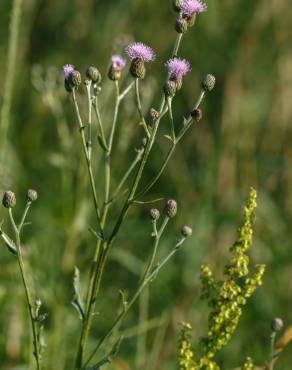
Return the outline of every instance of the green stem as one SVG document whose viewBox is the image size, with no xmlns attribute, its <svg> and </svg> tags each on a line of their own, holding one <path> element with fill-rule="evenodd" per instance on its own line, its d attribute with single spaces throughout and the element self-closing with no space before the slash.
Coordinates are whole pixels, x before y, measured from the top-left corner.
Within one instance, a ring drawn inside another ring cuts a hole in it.
<svg viewBox="0 0 292 370">
<path fill-rule="evenodd" d="M 274 368 L 274 351 L 276 335 L 276 332 L 272 332 L 271 336 L 270 347 L 270 357 L 269 370 L 273 370 Z"/>
<path fill-rule="evenodd" d="M 105 251 L 106 243 L 104 242 L 98 241 L 96 248 L 93 267 L 88 290 L 86 303 L 86 318 L 84 322 L 80 338 L 78 352 L 76 360 L 76 368 L 79 369 L 82 367 L 83 356 L 93 319 L 93 313 L 100 284 L 100 277 L 103 271 L 104 266 L 103 262 L 103 258 Z M 108 150 L 105 156 L 105 188 L 104 205 L 101 218 L 101 229 L 104 230 L 106 220 L 110 204 L 109 200 L 110 196 L 111 163 L 111 159 L 114 135 L 115 134 L 118 115 L 120 102 L 118 80 L 115 84 L 116 88 L 116 98 L 113 121 L 107 146 Z"/>
<path fill-rule="evenodd" d="M 147 265 L 143 276 L 142 281 L 146 279 L 153 266 L 157 253 L 159 243 L 162 235 L 168 222 L 169 222 L 169 217 L 166 216 L 161 227 L 157 233 L 155 235 L 155 239 L 152 254 Z"/>
<path fill-rule="evenodd" d="M 111 203 L 118 195 L 123 186 L 133 171 L 137 164 L 141 161 L 142 155 L 144 150 L 139 150 L 138 149 L 137 154 L 134 160 L 124 175 L 117 187 L 113 194 L 113 195 L 110 200 Z"/>
<path fill-rule="evenodd" d="M 87 96 L 88 100 L 88 128 L 87 126 L 88 132 L 87 141 L 86 143 L 88 156 L 89 160 L 91 160 L 92 142 L 92 109 L 91 90 L 91 81 L 87 80 L 89 81 L 86 81 Z"/>
<path fill-rule="evenodd" d="M 133 87 L 134 87 L 135 83 L 133 80 L 126 89 L 120 94 L 119 99 L 121 102 L 124 99 L 126 95 L 130 92 Z"/>
<path fill-rule="evenodd" d="M 171 128 L 172 140 L 175 145 L 176 139 L 176 138 L 174 122 L 172 110 L 172 98 L 167 98 L 167 103 L 169 115 L 171 123 Z"/>
<path fill-rule="evenodd" d="M 75 89 L 72 90 L 72 95 L 76 113 L 79 125 L 80 134 L 82 139 L 82 143 L 84 155 L 86 160 L 87 167 L 89 175 L 92 193 L 97 221 L 101 233 L 103 236 L 103 229 L 101 225 L 101 219 L 99 207 L 97 194 L 96 191 L 95 180 L 93 174 L 91 162 L 91 158 L 89 157 L 87 147 L 86 140 L 84 132 L 84 128 L 85 128 L 82 121 L 76 97 Z"/>
<path fill-rule="evenodd" d="M 175 41 L 174 47 L 172 53 L 172 58 L 176 56 L 177 56 L 178 51 L 181 43 L 183 34 L 182 33 L 178 33 Z"/>
<path fill-rule="evenodd" d="M 99 130 L 101 139 L 103 143 L 103 146 L 107 149 L 106 141 L 104 132 L 103 125 L 99 108 L 98 101 L 98 97 L 97 95 L 95 96 L 94 109 L 97 119 L 97 121 Z"/>
<path fill-rule="evenodd" d="M 189 117 L 182 129 L 180 131 L 176 139 L 173 143 L 166 156 L 159 170 L 152 180 L 145 186 L 143 190 L 138 193 L 135 197 L 135 200 L 140 198 L 146 194 L 156 183 L 160 178 L 166 167 L 175 150 L 177 145 L 194 122 L 191 116 L 189 116 Z M 197 101 L 193 109 L 198 109 L 205 95 L 205 91 L 201 91 L 201 92 Z"/>
<path fill-rule="evenodd" d="M 144 129 L 148 139 L 150 138 L 150 134 L 144 117 L 141 104 L 139 89 L 139 80 L 137 77 L 135 80 L 135 85 L 136 101 L 139 114 L 141 121 L 141 125 L 142 125 Z"/>
<path fill-rule="evenodd" d="M 9 212 L 10 220 L 14 230 L 16 240 L 17 254 L 17 258 L 21 277 L 25 293 L 26 301 L 30 317 L 31 325 L 32 329 L 34 350 L 34 354 L 36 365 L 37 370 L 41 370 L 41 358 L 40 351 L 36 318 L 34 314 L 34 308 L 32 296 L 29 287 L 27 279 L 25 272 L 24 264 L 22 254 L 20 236 L 21 230 L 30 205 L 28 201 L 20 225 L 17 227 L 15 222 L 13 216 L 11 208 L 9 208 Z"/>
<path fill-rule="evenodd" d="M 151 273 L 147 274 L 148 275 L 144 274 L 144 277 L 138 287 L 132 298 L 128 304 L 123 310 L 116 318 L 109 330 L 100 340 L 98 344 L 94 349 L 86 361 L 83 367 L 84 369 L 87 366 L 101 346 L 105 341 L 113 332 L 122 321 L 125 317 L 140 295 L 146 286 L 156 277 L 159 272 L 167 263 L 180 248 L 185 240 L 185 238 L 181 238 L 176 244 L 173 250 L 167 255 L 165 259 L 154 268 Z M 155 239 L 155 245 L 157 242 Z"/>
</svg>

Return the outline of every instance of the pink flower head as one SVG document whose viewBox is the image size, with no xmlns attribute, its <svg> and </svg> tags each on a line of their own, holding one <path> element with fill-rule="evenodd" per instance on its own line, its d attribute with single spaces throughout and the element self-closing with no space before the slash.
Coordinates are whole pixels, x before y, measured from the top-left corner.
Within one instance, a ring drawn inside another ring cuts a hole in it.
<svg viewBox="0 0 292 370">
<path fill-rule="evenodd" d="M 185 59 L 178 58 L 174 58 L 169 60 L 168 60 L 165 65 L 168 69 L 170 76 L 170 78 L 177 80 L 181 78 L 185 75 L 191 70 L 189 62 Z"/>
<path fill-rule="evenodd" d="M 148 46 L 140 42 L 136 42 L 138 43 L 133 43 L 127 46 L 125 50 L 131 60 L 137 59 L 141 60 L 145 62 L 153 61 L 155 59 L 155 55 L 152 49 Z"/>
<path fill-rule="evenodd" d="M 67 64 L 63 66 L 63 69 L 65 81 L 66 79 L 67 81 L 74 70 L 74 66 L 70 64 Z"/>
<path fill-rule="evenodd" d="M 122 71 L 122 70 L 125 66 L 126 62 L 124 58 L 123 58 L 119 55 L 113 55 L 111 59 L 113 69 L 118 71 Z"/>
<path fill-rule="evenodd" d="M 184 17 L 190 18 L 194 16 L 195 14 L 203 12 L 207 10 L 207 7 L 205 3 L 200 0 L 184 0 L 182 7 L 182 12 Z"/>
</svg>

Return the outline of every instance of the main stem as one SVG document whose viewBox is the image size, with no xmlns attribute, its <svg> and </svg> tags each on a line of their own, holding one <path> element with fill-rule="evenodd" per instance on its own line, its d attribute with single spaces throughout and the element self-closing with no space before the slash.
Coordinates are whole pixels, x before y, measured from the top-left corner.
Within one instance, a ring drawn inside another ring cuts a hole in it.
<svg viewBox="0 0 292 370">
<path fill-rule="evenodd" d="M 87 295 L 86 306 L 86 315 L 81 334 L 76 361 L 76 368 L 81 370 L 82 366 L 84 352 L 92 323 L 93 317 L 93 312 L 95 307 L 97 294 L 98 294 L 100 283 L 100 277 L 103 271 L 104 266 L 103 263 L 103 258 L 107 242 L 99 240 L 97 243 L 93 266 Z M 117 80 L 115 83 L 116 91 L 116 97 L 113 122 L 107 146 L 108 150 L 105 155 L 105 189 L 104 204 L 100 222 L 101 228 L 104 231 L 107 216 L 110 204 L 109 200 L 110 198 L 111 161 L 111 159 L 114 136 L 116 129 L 120 101 L 119 88 L 119 84 Z M 90 99 L 89 95 L 88 99 Z"/>
</svg>

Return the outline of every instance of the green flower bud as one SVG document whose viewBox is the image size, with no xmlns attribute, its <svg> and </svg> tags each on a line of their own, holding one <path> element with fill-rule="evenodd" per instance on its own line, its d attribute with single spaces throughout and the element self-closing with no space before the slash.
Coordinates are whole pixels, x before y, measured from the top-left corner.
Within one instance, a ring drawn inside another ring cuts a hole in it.
<svg viewBox="0 0 292 370">
<path fill-rule="evenodd" d="M 194 109 L 191 113 L 191 117 L 197 122 L 201 121 L 202 117 L 203 117 L 202 110 L 198 108 L 199 109 Z"/>
<path fill-rule="evenodd" d="M 160 116 L 160 113 L 156 110 L 153 108 L 150 109 L 150 114 L 153 121 L 154 122 L 158 120 Z"/>
<path fill-rule="evenodd" d="M 182 34 L 186 32 L 188 28 L 188 21 L 184 18 L 178 18 L 175 25 L 175 29 L 177 32 Z"/>
<path fill-rule="evenodd" d="M 146 71 L 144 61 L 140 59 L 133 59 L 131 63 L 130 70 L 131 75 L 135 78 L 143 79 L 145 77 Z"/>
<path fill-rule="evenodd" d="M 16 198 L 15 194 L 11 191 L 5 191 L 4 195 L 3 196 L 2 203 L 5 208 L 13 208 L 16 204 Z"/>
<path fill-rule="evenodd" d="M 121 73 L 122 71 L 113 67 L 113 65 L 111 65 L 108 71 L 108 78 L 113 81 L 117 81 L 120 80 L 121 76 Z"/>
<path fill-rule="evenodd" d="M 69 84 L 73 87 L 78 88 L 80 85 L 82 81 L 80 72 L 76 70 L 74 70 L 71 74 L 68 81 L 69 81 Z"/>
<path fill-rule="evenodd" d="M 184 0 L 172 0 L 172 5 L 174 10 L 178 12 L 181 11 L 183 3 Z"/>
<path fill-rule="evenodd" d="M 165 83 L 163 88 L 165 96 L 168 97 L 174 97 L 176 93 L 177 89 L 177 85 L 175 81 L 171 80 L 167 80 Z"/>
<path fill-rule="evenodd" d="M 177 202 L 174 200 L 168 200 L 166 203 L 164 210 L 165 215 L 170 218 L 172 218 L 176 216 L 177 212 Z"/>
<path fill-rule="evenodd" d="M 150 217 L 152 221 L 157 221 L 160 217 L 160 213 L 158 209 L 154 209 L 154 208 L 150 210 Z"/>
<path fill-rule="evenodd" d="M 189 27 L 193 27 L 195 25 L 196 19 L 196 14 L 197 16 L 196 12 L 193 16 L 189 17 L 185 17 L 186 20 Z"/>
<path fill-rule="evenodd" d="M 37 200 L 38 196 L 37 191 L 32 189 L 28 189 L 27 191 L 26 198 L 28 202 L 33 202 Z"/>
<path fill-rule="evenodd" d="M 190 237 L 192 234 L 192 228 L 186 225 L 187 226 L 185 226 L 181 229 L 181 233 L 183 237 Z"/>
<path fill-rule="evenodd" d="M 64 84 L 64 86 L 67 92 L 70 92 L 68 93 L 72 92 L 73 88 L 73 87 L 70 81 L 68 80 L 70 79 L 65 79 Z"/>
<path fill-rule="evenodd" d="M 177 90 L 180 90 L 182 87 L 182 79 L 183 78 L 179 77 L 175 80 Z"/>
<path fill-rule="evenodd" d="M 94 66 L 93 65 L 89 67 L 88 67 L 86 71 L 86 75 L 88 79 L 89 79 L 94 83 L 100 83 L 102 78 L 101 79 L 101 74 L 98 69 Z"/>
<path fill-rule="evenodd" d="M 208 74 L 206 75 L 205 75 L 201 83 L 201 88 L 207 92 L 208 91 L 212 91 L 215 85 L 216 80 L 214 76 L 212 74 Z"/>
<path fill-rule="evenodd" d="M 284 325 L 283 320 L 280 318 L 275 318 L 272 320 L 271 327 L 271 328 L 273 332 L 277 332 L 281 331 Z"/>
</svg>

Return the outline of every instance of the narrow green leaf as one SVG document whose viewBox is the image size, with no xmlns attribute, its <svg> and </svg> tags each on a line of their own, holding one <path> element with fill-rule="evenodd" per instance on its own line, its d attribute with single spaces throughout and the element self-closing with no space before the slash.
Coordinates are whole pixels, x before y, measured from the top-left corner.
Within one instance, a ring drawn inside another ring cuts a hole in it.
<svg viewBox="0 0 292 370">
<path fill-rule="evenodd" d="M 71 302 L 79 314 L 80 319 L 83 321 L 85 320 L 85 312 L 83 306 L 81 290 L 80 285 L 80 274 L 79 269 L 75 266 L 74 270 L 73 283 L 74 294 L 72 302 Z"/>
<path fill-rule="evenodd" d="M 124 312 L 125 312 L 127 308 L 128 304 L 128 302 L 127 302 L 125 293 L 121 290 L 119 292 L 122 308 Z"/>
<path fill-rule="evenodd" d="M 108 149 L 106 144 L 103 139 L 99 134 L 98 137 L 98 141 L 102 149 L 106 152 L 108 152 Z"/>
<path fill-rule="evenodd" d="M 100 370 L 103 365 L 107 364 L 112 362 L 112 360 L 117 354 L 119 350 L 123 337 L 120 337 L 116 343 L 114 345 L 110 352 L 102 359 L 95 365 L 92 366 L 88 368 L 85 369 L 87 370 Z"/>
<path fill-rule="evenodd" d="M 0 236 L 4 242 L 5 244 L 8 249 L 12 254 L 17 255 L 17 248 L 15 244 L 12 239 L 10 239 L 6 233 L 4 233 L 0 228 Z"/>
<path fill-rule="evenodd" d="M 168 135 L 164 135 L 164 137 L 168 140 L 173 143 L 173 138 L 172 137 Z"/>
</svg>

